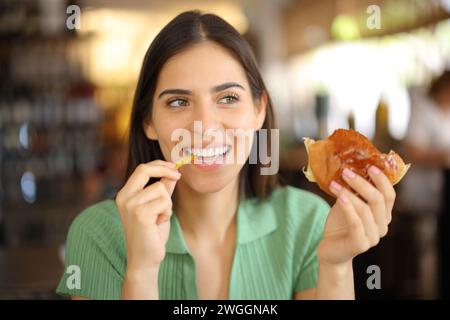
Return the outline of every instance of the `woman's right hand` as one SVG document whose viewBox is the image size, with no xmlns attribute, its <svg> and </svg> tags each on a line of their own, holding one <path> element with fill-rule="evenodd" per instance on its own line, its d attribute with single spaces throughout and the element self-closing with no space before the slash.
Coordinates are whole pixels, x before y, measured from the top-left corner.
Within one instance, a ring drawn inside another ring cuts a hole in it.
<svg viewBox="0 0 450 320">
<path fill-rule="evenodd" d="M 175 168 L 174 164 L 169 162 L 158 160 L 139 165 L 131 175 L 124 186 L 118 193 L 116 197 L 116 202 L 122 222 L 125 236 L 127 257 L 127 271 L 132 270 L 138 272 L 148 272 L 154 270 L 159 270 L 159 266 L 165 255 L 165 245 L 168 238 L 170 227 L 170 219 L 172 212 L 172 202 L 171 198 L 176 182 L 180 179 L 180 174 Z M 161 180 L 145 187 L 150 178 L 161 178 Z"/>
</svg>

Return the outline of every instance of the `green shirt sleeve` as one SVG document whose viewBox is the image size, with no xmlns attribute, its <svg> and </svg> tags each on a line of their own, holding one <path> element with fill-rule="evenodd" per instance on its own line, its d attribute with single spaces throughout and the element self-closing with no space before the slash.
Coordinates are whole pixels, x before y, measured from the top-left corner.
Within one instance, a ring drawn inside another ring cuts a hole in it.
<svg viewBox="0 0 450 320">
<path fill-rule="evenodd" d="M 120 219 L 111 200 L 94 205 L 87 209 L 78 216 L 71 225 L 66 242 L 65 265 L 64 272 L 56 291 L 59 295 L 68 296 L 79 296 L 91 299 L 103 299 L 107 300 L 120 299 L 123 276 L 125 268 L 125 247 Z"/>
</svg>

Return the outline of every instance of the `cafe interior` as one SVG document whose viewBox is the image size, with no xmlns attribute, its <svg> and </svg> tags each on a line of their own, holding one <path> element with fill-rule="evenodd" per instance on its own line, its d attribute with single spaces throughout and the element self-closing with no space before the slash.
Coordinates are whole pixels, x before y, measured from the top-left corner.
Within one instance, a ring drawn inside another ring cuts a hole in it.
<svg viewBox="0 0 450 320">
<path fill-rule="evenodd" d="M 1 0 L 0 5 L 0 299 L 65 299 L 54 292 L 64 270 L 65 241 L 71 222 L 84 209 L 104 199 L 113 198 L 123 182 L 127 157 L 127 136 L 131 106 L 143 57 L 152 40 L 165 24 L 182 11 L 195 9 L 220 15 L 238 30 L 251 45 L 272 98 L 279 132 L 280 176 L 287 184 L 319 194 L 332 204 L 333 199 L 307 180 L 301 170 L 308 164 L 302 137 L 323 139 L 338 128 L 352 128 L 364 134 L 383 152 L 395 149 L 412 166 L 406 178 L 396 186 L 397 198 L 389 233 L 378 245 L 354 259 L 356 299 L 436 299 L 449 297 L 450 279 L 442 270 L 448 270 L 450 231 L 449 217 L 450 156 L 446 164 L 432 165 L 425 160 L 417 163 L 407 144 L 415 111 L 432 99 L 429 89 L 437 86 L 449 97 L 450 87 L 450 0 L 195 0 L 191 1 L 175 0 Z M 439 179 L 428 196 L 415 186 L 423 183 L 413 172 L 431 169 Z M 367 286 L 370 265 L 380 266 L 381 288 Z M 435 130 L 444 137 L 450 135 L 450 105 L 447 99 L 447 126 L 440 126 Z M 450 155 L 450 144 L 440 146 Z"/>
</svg>

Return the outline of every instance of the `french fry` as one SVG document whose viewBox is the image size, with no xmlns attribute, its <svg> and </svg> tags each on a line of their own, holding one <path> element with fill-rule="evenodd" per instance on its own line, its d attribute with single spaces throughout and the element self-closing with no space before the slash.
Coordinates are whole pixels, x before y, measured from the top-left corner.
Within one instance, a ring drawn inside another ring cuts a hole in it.
<svg viewBox="0 0 450 320">
<path fill-rule="evenodd" d="M 175 169 L 178 169 L 185 165 L 190 163 L 196 158 L 195 156 L 191 154 L 192 155 L 188 155 L 181 158 L 175 163 Z"/>
</svg>

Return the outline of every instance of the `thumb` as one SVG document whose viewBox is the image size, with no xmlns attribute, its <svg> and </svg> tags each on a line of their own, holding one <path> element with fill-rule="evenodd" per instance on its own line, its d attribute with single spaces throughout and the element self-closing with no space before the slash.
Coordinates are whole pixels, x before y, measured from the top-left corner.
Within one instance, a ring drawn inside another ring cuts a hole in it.
<svg viewBox="0 0 450 320">
<path fill-rule="evenodd" d="M 161 178 L 161 181 L 164 185 L 170 196 L 172 196 L 174 189 L 178 180 L 174 180 L 166 178 L 162 177 L 164 178 Z"/>
</svg>

